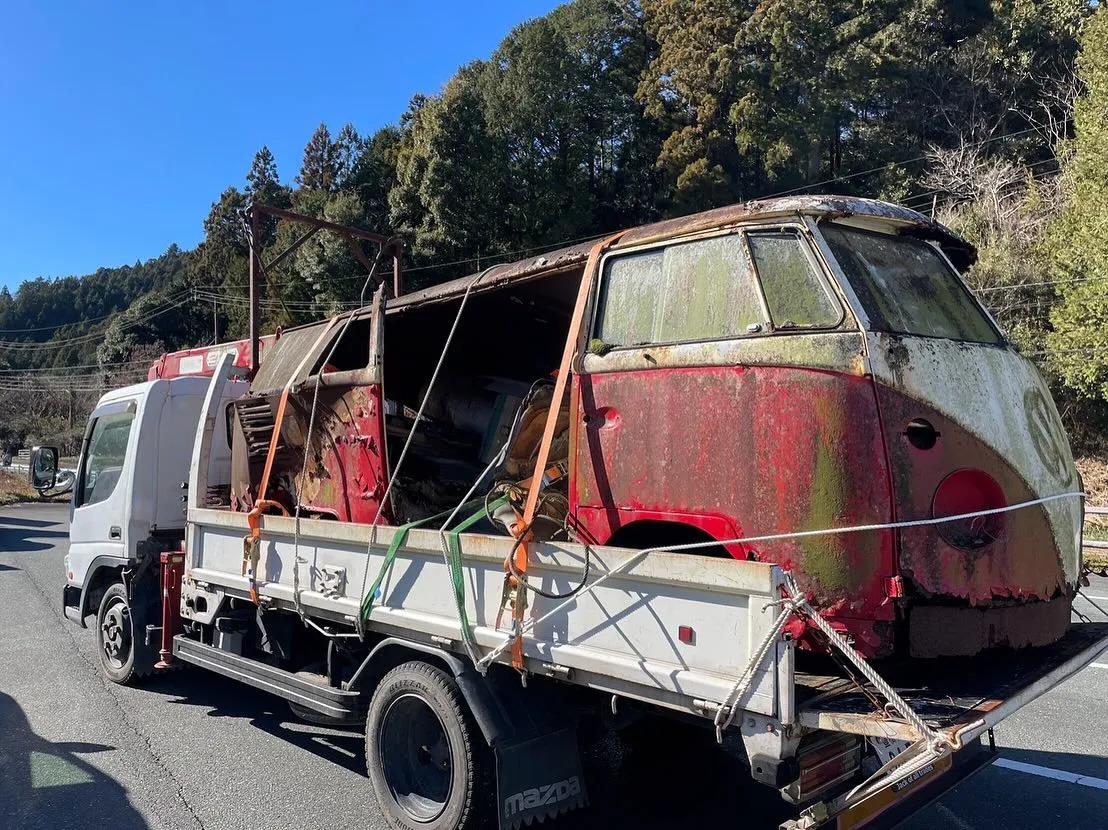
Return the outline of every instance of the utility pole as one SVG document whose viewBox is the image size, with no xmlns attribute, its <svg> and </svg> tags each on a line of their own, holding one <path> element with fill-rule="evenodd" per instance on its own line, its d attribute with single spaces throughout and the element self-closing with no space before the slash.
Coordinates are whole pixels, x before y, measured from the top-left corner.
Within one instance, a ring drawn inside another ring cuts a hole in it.
<svg viewBox="0 0 1108 830">
<path fill-rule="evenodd" d="M 257 204 L 250 207 L 249 250 L 249 328 L 250 350 L 250 376 L 257 372 L 259 365 L 260 280 L 262 276 L 262 266 L 260 245 L 260 215 Z"/>
<path fill-rule="evenodd" d="M 219 343 L 218 332 L 217 303 L 217 302 L 214 298 L 212 301 L 213 309 L 213 345 Z"/>
</svg>

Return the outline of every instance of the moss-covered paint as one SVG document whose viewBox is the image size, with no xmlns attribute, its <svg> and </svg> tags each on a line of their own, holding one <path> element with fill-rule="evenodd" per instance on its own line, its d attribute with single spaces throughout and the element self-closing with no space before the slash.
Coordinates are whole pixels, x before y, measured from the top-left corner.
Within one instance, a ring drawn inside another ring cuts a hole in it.
<svg viewBox="0 0 1108 830">
<path fill-rule="evenodd" d="M 816 399 L 814 410 L 818 429 L 815 461 L 812 470 L 807 518 L 802 530 L 816 530 L 835 527 L 847 512 L 847 477 L 850 472 L 849 460 L 842 457 L 841 450 L 845 428 L 843 412 L 833 401 L 825 397 Z M 842 537 L 808 537 L 800 540 L 805 575 L 826 590 L 835 591 L 856 587 L 860 579 L 852 571 L 852 566 L 847 549 L 848 541 Z"/>
<path fill-rule="evenodd" d="M 571 485 L 576 516 L 589 537 L 601 543 L 626 524 L 646 519 L 693 524 L 721 540 L 729 533 L 748 537 L 799 530 L 885 522 L 890 519 L 889 482 L 872 384 L 868 379 L 841 372 L 759 365 L 751 366 L 670 367 L 576 376 L 575 397 L 579 411 Z M 732 556 L 777 562 L 792 570 L 820 608 L 855 637 L 859 647 L 873 656 L 892 649 L 890 622 L 895 612 L 885 593 L 885 579 L 896 574 L 891 532 L 732 546 Z M 597 412 L 618 413 L 618 417 L 594 417 Z"/>
</svg>

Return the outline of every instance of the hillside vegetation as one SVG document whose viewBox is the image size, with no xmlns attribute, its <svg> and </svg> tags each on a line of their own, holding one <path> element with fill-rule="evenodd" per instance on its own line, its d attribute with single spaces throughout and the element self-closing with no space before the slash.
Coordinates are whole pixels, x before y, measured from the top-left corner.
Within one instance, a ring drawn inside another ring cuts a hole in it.
<svg viewBox="0 0 1108 830">
<path fill-rule="evenodd" d="M 1015 340 L 1044 366 L 1076 443 L 1084 453 L 1102 453 L 1108 385 L 1108 204 L 1108 17 L 1084 0 L 876 0 L 862 4 L 849 0 L 577 0 L 514 29 L 490 57 L 461 67 L 440 91 L 417 93 L 395 123 L 363 136 L 350 124 L 317 127 L 291 177 L 265 146 L 243 162 L 245 179 L 214 196 L 201 245 L 188 252 L 172 246 L 159 258 L 81 277 L 23 282 L 15 294 L 0 290 L 0 445 L 55 439 L 71 453 L 97 390 L 141 377 L 145 363 L 160 351 L 242 336 L 246 330 L 247 251 L 242 211 L 254 200 L 401 237 L 409 244 L 408 288 L 431 284 L 500 261 L 654 219 L 778 193 L 829 192 L 881 197 L 934 213 L 981 246 L 981 260 L 968 277 Z M 265 329 L 313 320 L 356 303 L 365 275 L 343 245 L 321 233 L 270 274 L 263 304 Z M 264 247 L 272 253 L 300 235 L 301 229 L 272 221 L 264 227 Z"/>
</svg>

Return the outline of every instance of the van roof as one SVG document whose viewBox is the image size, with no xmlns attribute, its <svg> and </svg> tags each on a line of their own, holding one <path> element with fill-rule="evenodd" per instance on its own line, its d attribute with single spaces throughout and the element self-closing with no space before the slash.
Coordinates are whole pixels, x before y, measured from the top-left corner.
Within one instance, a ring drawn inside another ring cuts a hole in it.
<svg viewBox="0 0 1108 830">
<path fill-rule="evenodd" d="M 772 198 L 736 204 L 636 227 L 624 232 L 612 249 L 622 248 L 751 221 L 805 215 L 825 220 L 853 217 L 870 217 L 903 226 L 902 232 L 918 237 L 937 241 L 954 264 L 962 270 L 976 261 L 976 251 L 972 244 L 944 226 L 915 210 L 873 199 L 830 195 L 807 195 Z M 472 283 L 474 292 L 500 286 L 507 282 L 520 282 L 584 264 L 592 247 L 602 236 L 593 239 L 524 259 L 494 266 L 479 272 L 392 299 L 388 303 L 388 312 L 397 312 L 413 306 L 446 301 L 462 295 Z M 368 309 L 357 316 L 369 313 Z"/>
</svg>

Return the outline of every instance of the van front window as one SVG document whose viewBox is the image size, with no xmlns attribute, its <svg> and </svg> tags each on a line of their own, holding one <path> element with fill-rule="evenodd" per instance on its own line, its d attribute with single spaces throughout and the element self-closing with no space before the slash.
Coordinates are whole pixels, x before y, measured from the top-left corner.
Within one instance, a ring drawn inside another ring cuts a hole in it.
<svg viewBox="0 0 1108 830">
<path fill-rule="evenodd" d="M 1001 337 L 964 285 L 946 262 L 930 244 L 915 238 L 882 234 L 843 226 L 825 225 L 820 230 L 869 318 L 871 330 L 897 334 L 914 335 L 988 344 L 1000 344 Z"/>
</svg>

